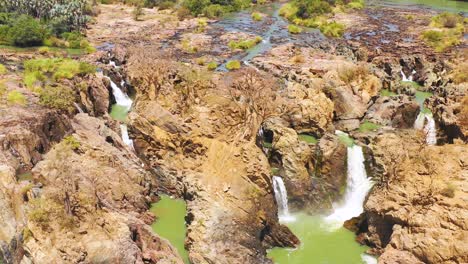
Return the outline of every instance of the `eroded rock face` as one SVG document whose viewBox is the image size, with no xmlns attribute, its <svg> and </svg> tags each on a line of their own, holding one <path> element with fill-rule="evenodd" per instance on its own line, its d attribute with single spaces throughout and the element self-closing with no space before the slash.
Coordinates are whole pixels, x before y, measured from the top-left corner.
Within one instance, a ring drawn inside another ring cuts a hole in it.
<svg viewBox="0 0 468 264">
<path fill-rule="evenodd" d="M 391 126 L 397 128 L 412 128 L 419 112 L 420 111 L 420 107 L 416 101 L 412 98 L 408 96 L 404 95 L 399 96 L 385 97 L 379 97 L 374 103 L 367 111 L 364 119 L 377 124 L 385 126 Z"/>
<path fill-rule="evenodd" d="M 23 231 L 23 244 L 24 252 L 23 261 L 31 261 L 35 263 L 48 263 L 52 262 L 69 263 L 83 262 L 96 263 L 182 263 L 181 259 L 167 241 L 152 233 L 151 228 L 140 217 L 147 211 L 151 193 L 156 188 L 153 176 L 142 168 L 140 161 L 124 144 L 116 133 L 106 127 L 103 122 L 84 114 L 79 114 L 72 121 L 74 133 L 52 149 L 33 170 L 34 183 L 41 188 L 40 195 L 27 203 L 28 220 Z"/>
<path fill-rule="evenodd" d="M 459 144 L 439 146 L 426 146 L 422 137 L 417 136 L 414 131 L 406 131 L 395 133 L 388 133 L 377 136 L 370 146 L 373 151 L 376 162 L 382 165 L 385 171 L 380 185 L 374 188 L 365 204 L 365 216 L 367 217 L 368 231 L 360 235 L 359 239 L 375 247 L 377 252 L 383 253 L 379 259 L 379 263 L 463 263 L 468 261 L 468 225 L 467 221 L 468 209 L 466 201 L 467 193 L 466 187 L 468 172 L 466 165 L 468 161 L 468 157 L 465 144 Z"/>
<path fill-rule="evenodd" d="M 128 65 L 128 73 L 137 91 L 137 95 L 133 109 L 129 116 L 136 152 L 147 161 L 151 167 L 158 168 L 162 176 L 162 186 L 167 192 L 186 198 L 188 209 L 188 231 L 186 243 L 190 259 L 193 263 L 272 263 L 266 256 L 266 248 L 274 246 L 294 246 L 300 241 L 286 228 L 278 224 L 276 206 L 274 201 L 270 171 L 267 159 L 259 147 L 255 145 L 255 136 L 259 127 L 259 119 L 253 114 L 245 119 L 240 118 L 243 108 L 237 108 L 251 99 L 262 99 L 243 90 L 231 90 L 223 82 L 229 83 L 230 79 L 224 79 L 215 85 L 218 76 L 209 79 L 197 72 L 187 75 L 184 69 L 146 53 L 145 58 L 129 56 Z M 263 81 L 253 71 L 247 74 L 255 81 Z M 243 83 L 236 83 L 237 87 L 245 87 Z M 155 64 L 160 71 L 153 71 Z"/>
</svg>

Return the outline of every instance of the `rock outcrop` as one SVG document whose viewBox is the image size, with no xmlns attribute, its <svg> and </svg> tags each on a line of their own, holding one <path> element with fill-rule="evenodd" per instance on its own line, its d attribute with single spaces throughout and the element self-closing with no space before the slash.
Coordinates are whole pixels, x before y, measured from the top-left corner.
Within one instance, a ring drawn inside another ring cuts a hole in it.
<svg viewBox="0 0 468 264">
<path fill-rule="evenodd" d="M 468 157 L 465 144 L 458 144 L 439 146 L 426 146 L 424 140 L 415 135 L 414 131 L 403 131 L 383 134 L 375 138 L 370 146 L 373 151 L 375 159 L 384 169 L 380 184 L 372 190 L 365 204 L 365 216 L 367 225 L 358 239 L 374 247 L 374 252 L 381 253 L 378 263 L 464 263 L 468 261 L 468 226 L 467 222 L 468 210 L 466 199 L 467 195 Z"/>
<path fill-rule="evenodd" d="M 34 188 L 39 188 L 38 193 L 32 193 L 25 206 L 27 220 L 24 224 L 22 242 L 23 252 L 16 261 L 30 261 L 34 263 L 74 263 L 78 262 L 99 263 L 183 263 L 179 256 L 166 240 L 157 236 L 143 220 L 151 200 L 152 192 L 157 189 L 153 175 L 143 169 L 139 160 L 124 144 L 116 133 L 106 127 L 103 122 L 84 114 L 78 114 L 72 122 L 74 133 L 55 146 L 33 170 Z"/>
</svg>

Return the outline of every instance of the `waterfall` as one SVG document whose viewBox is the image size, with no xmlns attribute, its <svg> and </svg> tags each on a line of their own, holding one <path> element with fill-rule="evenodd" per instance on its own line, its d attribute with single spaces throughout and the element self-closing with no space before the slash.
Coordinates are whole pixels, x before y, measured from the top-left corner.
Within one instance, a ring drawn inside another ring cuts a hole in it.
<svg viewBox="0 0 468 264">
<path fill-rule="evenodd" d="M 126 107 L 128 111 L 130 109 L 132 104 L 132 100 L 126 94 L 108 77 L 107 77 L 110 81 L 111 89 L 112 87 L 112 92 L 116 101 L 116 104 L 119 105 Z"/>
<path fill-rule="evenodd" d="M 75 107 L 78 111 L 80 113 L 84 113 L 84 112 L 79 105 L 75 102 L 73 103 Z"/>
<path fill-rule="evenodd" d="M 403 71 L 404 70 L 400 70 L 400 73 L 402 77 L 402 81 L 405 82 L 413 82 L 413 75 L 417 72 L 414 70 L 412 70 L 411 74 L 407 77 Z"/>
<path fill-rule="evenodd" d="M 278 207 L 278 213 L 279 221 L 282 222 L 286 222 L 293 221 L 294 217 L 290 215 L 288 207 L 288 200 L 286 188 L 285 186 L 282 178 L 277 176 L 273 176 L 273 186 L 275 197 Z"/>
<path fill-rule="evenodd" d="M 368 255 L 369 254 L 362 254 L 361 257 L 363 261 L 367 264 L 377 264 L 378 262 L 376 258 L 376 257 Z"/>
<path fill-rule="evenodd" d="M 124 124 L 122 124 L 120 125 L 122 137 L 123 142 L 133 150 L 134 150 L 133 141 L 129 138 L 128 129 L 126 125 Z"/>
<path fill-rule="evenodd" d="M 426 143 L 429 145 L 435 145 L 437 142 L 437 138 L 435 122 L 433 117 L 431 113 L 427 113 L 419 112 L 418 116 L 416 120 L 415 119 L 414 128 L 418 130 L 424 129 L 423 130 L 426 135 Z M 425 124 L 426 120 L 428 122 Z"/>
<path fill-rule="evenodd" d="M 424 131 L 426 135 L 426 143 L 429 145 L 434 145 L 437 143 L 436 130 L 435 126 L 435 122 L 431 113 L 430 115 L 426 114 L 425 116 L 426 116 L 427 123 L 425 127 L 424 126 Z"/>
<path fill-rule="evenodd" d="M 344 221 L 360 215 L 363 211 L 363 204 L 366 196 L 372 186 L 372 182 L 367 176 L 364 163 L 364 157 L 362 147 L 357 145 L 353 145 L 347 148 L 347 184 L 345 194 L 343 201 L 339 204 L 334 205 L 335 208 L 333 213 L 325 218 L 326 220 L 335 224 L 337 228 L 341 227 Z"/>
<path fill-rule="evenodd" d="M 423 128 L 425 119 L 425 114 L 422 112 L 420 112 L 417 117 L 417 119 L 416 119 L 414 124 L 414 128 L 419 130 Z"/>
</svg>

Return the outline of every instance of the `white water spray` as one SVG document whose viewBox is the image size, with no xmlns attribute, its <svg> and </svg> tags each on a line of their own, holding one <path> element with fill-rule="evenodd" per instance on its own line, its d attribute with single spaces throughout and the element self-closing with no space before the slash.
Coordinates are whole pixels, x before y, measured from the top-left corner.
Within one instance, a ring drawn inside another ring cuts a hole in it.
<svg viewBox="0 0 468 264">
<path fill-rule="evenodd" d="M 84 113 L 84 112 L 79 105 L 75 102 L 73 103 L 75 107 L 78 111 L 80 113 Z"/>
<path fill-rule="evenodd" d="M 279 221 L 282 222 L 287 222 L 294 221 L 294 217 L 290 215 L 288 207 L 288 200 L 286 188 L 285 186 L 282 178 L 277 176 L 273 176 L 273 185 L 275 197 L 278 207 L 278 213 Z"/>
<path fill-rule="evenodd" d="M 334 205 L 335 209 L 333 213 L 325 218 L 328 222 L 332 223 L 334 227 L 339 228 L 347 220 L 360 215 L 363 211 L 363 204 L 366 196 L 372 186 L 372 182 L 367 176 L 364 163 L 364 157 L 362 147 L 357 145 L 353 145 L 347 148 L 347 184 L 344 198 L 341 203 Z"/>
<path fill-rule="evenodd" d="M 134 148 L 133 141 L 129 138 L 128 129 L 126 125 L 124 124 L 122 124 L 120 125 L 122 137 L 123 142 L 127 145 L 133 150 L 134 150 Z"/>
<path fill-rule="evenodd" d="M 436 145 L 437 141 L 437 138 L 435 121 L 431 113 L 426 113 L 420 112 L 414 124 L 414 128 L 418 130 L 423 130 L 426 135 L 426 143 L 429 145 Z"/>
<path fill-rule="evenodd" d="M 404 70 L 400 70 L 401 75 L 402 77 L 402 81 L 405 82 L 412 82 L 413 80 L 413 75 L 417 72 L 414 70 L 412 70 L 411 74 L 407 77 L 403 71 Z"/>
<path fill-rule="evenodd" d="M 112 92 L 116 101 L 116 104 L 119 105 L 126 107 L 127 110 L 131 109 L 132 101 L 126 94 L 108 77 L 107 77 L 110 81 L 111 89 L 112 87 Z"/>
</svg>

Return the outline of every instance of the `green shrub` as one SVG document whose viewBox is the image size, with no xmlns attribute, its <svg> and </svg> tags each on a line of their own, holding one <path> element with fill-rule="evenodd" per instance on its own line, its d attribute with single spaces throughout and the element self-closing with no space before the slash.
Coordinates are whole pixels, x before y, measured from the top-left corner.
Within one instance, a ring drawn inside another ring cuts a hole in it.
<svg viewBox="0 0 468 264">
<path fill-rule="evenodd" d="M 228 61 L 226 64 L 226 69 L 231 70 L 236 70 L 241 68 L 241 65 L 240 61 L 236 60 L 231 60 L 233 61 Z"/>
<path fill-rule="evenodd" d="M 25 96 L 19 91 L 14 90 L 14 91 L 9 92 L 7 95 L 7 99 L 8 103 L 12 105 L 16 104 L 21 105 L 25 105 L 27 101 Z"/>
<path fill-rule="evenodd" d="M 73 150 L 78 150 L 81 145 L 81 144 L 74 136 L 70 135 L 71 136 L 66 136 L 63 140 L 65 144 L 71 148 Z"/>
<path fill-rule="evenodd" d="M 159 10 L 164 10 L 173 8 L 175 6 L 175 2 L 173 1 L 164 1 L 160 3 L 157 6 Z"/>
<path fill-rule="evenodd" d="M 0 75 L 6 74 L 7 72 L 7 70 L 5 66 L 1 64 L 0 65 Z"/>
<path fill-rule="evenodd" d="M 298 139 L 305 142 L 309 144 L 316 144 L 318 142 L 316 138 L 314 136 L 306 134 L 299 134 L 298 137 Z"/>
<path fill-rule="evenodd" d="M 295 25 L 291 24 L 289 26 L 288 24 L 288 29 L 289 33 L 294 34 L 298 34 L 302 32 L 302 29 L 299 27 Z"/>
<path fill-rule="evenodd" d="M 218 64 L 216 62 L 212 61 L 213 62 L 209 62 L 207 65 L 207 69 L 211 71 L 215 70 L 218 66 Z"/>
<path fill-rule="evenodd" d="M 253 12 L 251 16 L 254 21 L 261 21 L 263 18 L 262 14 L 261 14 L 257 12 Z"/>
<path fill-rule="evenodd" d="M 44 74 L 46 73 L 51 74 L 54 80 L 65 79 L 70 79 L 77 75 L 82 75 L 89 74 L 95 72 L 95 66 L 89 64 L 84 62 L 80 62 L 75 60 L 70 59 L 58 58 L 52 58 L 50 59 L 37 59 L 29 60 L 24 62 L 25 74 L 33 73 L 37 76 L 37 72 Z"/>
<path fill-rule="evenodd" d="M 73 111 L 73 103 L 75 100 L 75 96 L 74 92 L 71 88 L 64 86 L 59 85 L 54 87 L 50 86 L 47 86 L 39 91 L 39 104 L 51 108 L 68 111 Z"/>
<path fill-rule="evenodd" d="M 462 24 L 464 20 L 463 16 L 460 15 L 447 12 L 444 12 L 432 18 L 432 26 L 443 28 L 441 27 L 450 28 L 455 28 L 458 24 Z"/>
<path fill-rule="evenodd" d="M 254 37 L 256 38 L 246 40 L 234 41 L 230 41 L 228 44 L 228 46 L 232 49 L 240 49 L 245 50 L 249 49 L 253 47 L 262 41 L 262 38 L 259 36 Z"/>
<path fill-rule="evenodd" d="M 12 45 L 24 47 L 31 46 L 35 46 L 42 45 L 44 40 L 47 35 L 47 31 L 45 27 L 37 20 L 29 16 L 25 15 L 21 15 L 18 19 L 14 21 L 9 30 L 8 37 L 10 44 Z"/>
<path fill-rule="evenodd" d="M 50 51 L 49 47 L 40 47 L 38 50 L 39 53 L 43 55 L 48 54 Z"/>
<path fill-rule="evenodd" d="M 135 9 L 132 11 L 133 18 L 135 21 L 139 21 L 141 16 L 144 14 L 142 5 L 137 5 L 133 8 Z"/>
<path fill-rule="evenodd" d="M 449 29 L 447 30 L 429 30 L 424 32 L 422 38 L 427 44 L 435 49 L 435 51 L 440 52 L 444 51 L 451 46 L 458 45 L 461 41 L 462 34 L 456 31 L 456 29 Z"/>
<path fill-rule="evenodd" d="M 451 198 L 453 198 L 455 197 L 455 193 L 457 188 L 455 185 L 451 183 L 447 183 L 446 187 L 441 190 L 441 194 L 444 196 Z"/>
<path fill-rule="evenodd" d="M 348 4 L 345 6 L 349 8 L 358 10 L 359 9 L 363 9 L 364 7 L 364 1 L 362 0 L 356 0 L 358 1 L 353 1 L 348 3 Z"/>
<path fill-rule="evenodd" d="M 200 14 L 202 14 L 204 9 L 211 4 L 210 0 L 184 0 L 182 4 L 185 7 L 194 15 L 196 16 Z"/>
<path fill-rule="evenodd" d="M 182 6 L 178 8 L 176 13 L 179 20 L 181 21 L 185 19 L 190 17 L 191 15 L 191 11 L 187 8 L 184 6 Z"/>
<path fill-rule="evenodd" d="M 383 96 L 391 97 L 392 96 L 396 96 L 397 94 L 387 89 L 383 89 L 380 91 L 380 95 Z"/>
<path fill-rule="evenodd" d="M 326 22 L 319 26 L 319 28 L 324 35 L 331 37 L 340 37 L 344 34 L 345 28 L 345 26 L 344 25 L 334 21 L 332 22 Z"/>
<path fill-rule="evenodd" d="M 211 18 L 215 18 L 223 16 L 226 12 L 226 8 L 218 4 L 213 4 L 204 8 L 203 13 L 206 17 Z"/>
<path fill-rule="evenodd" d="M 381 126 L 377 124 L 367 121 L 366 121 L 359 126 L 359 131 L 362 132 L 374 131 L 378 130 Z"/>
</svg>

